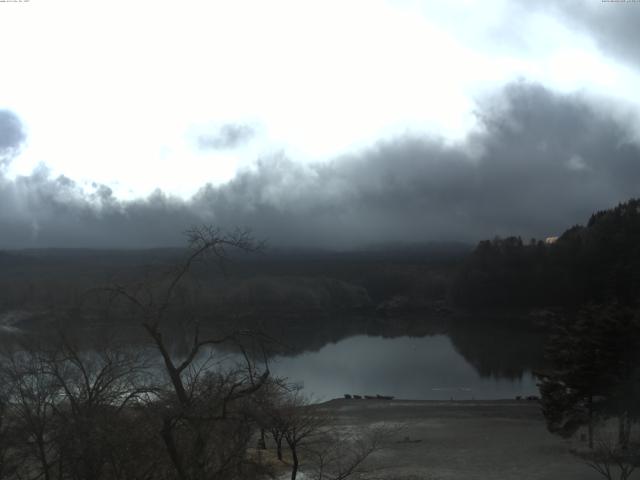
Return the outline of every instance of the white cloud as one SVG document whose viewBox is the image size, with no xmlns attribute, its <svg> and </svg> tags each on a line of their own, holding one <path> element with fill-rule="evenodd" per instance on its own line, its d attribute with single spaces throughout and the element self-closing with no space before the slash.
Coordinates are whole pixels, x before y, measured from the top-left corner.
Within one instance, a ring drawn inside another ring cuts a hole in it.
<svg viewBox="0 0 640 480">
<path fill-rule="evenodd" d="M 567 167 L 571 170 L 576 171 L 581 171 L 588 170 L 589 167 L 581 156 L 577 154 L 573 154 L 569 159 L 567 163 Z"/>
<path fill-rule="evenodd" d="M 310 162 L 332 158 L 407 132 L 440 135 L 452 142 L 460 140 L 474 125 L 473 98 L 521 76 L 561 90 L 588 89 L 637 101 L 638 74 L 602 56 L 588 36 L 576 33 L 545 12 L 531 13 L 506 1 L 421 2 L 369 0 L 341 1 L 275 0 L 270 2 L 242 0 L 231 2 L 182 1 L 96 2 L 61 0 L 54 2 L 35 2 L 4 10 L 0 22 L 3 74 L 0 78 L 0 105 L 16 112 L 27 126 L 28 142 L 23 154 L 12 164 L 12 175 L 28 173 L 42 161 L 56 174 L 65 174 L 81 182 L 97 181 L 112 186 L 117 196 L 145 195 L 157 187 L 186 197 L 206 181 L 223 182 L 264 154 L 282 150 L 298 161 Z M 192 132 L 212 123 L 248 123 L 262 125 L 252 144 L 232 152 L 200 152 L 192 142 Z"/>
</svg>

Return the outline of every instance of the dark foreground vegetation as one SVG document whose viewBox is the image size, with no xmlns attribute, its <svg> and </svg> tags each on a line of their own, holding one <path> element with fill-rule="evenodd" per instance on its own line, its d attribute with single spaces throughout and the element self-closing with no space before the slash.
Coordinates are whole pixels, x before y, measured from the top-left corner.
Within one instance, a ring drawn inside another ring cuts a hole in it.
<svg viewBox="0 0 640 480">
<path fill-rule="evenodd" d="M 173 479 L 188 480 L 257 478 L 274 474 L 274 465 L 265 458 L 267 439 L 273 442 L 278 460 L 283 460 L 283 449 L 290 453 L 291 479 L 295 480 L 301 459 L 305 458 L 306 472 L 313 479 L 344 479 L 359 471 L 365 459 L 380 446 L 382 429 L 364 429 L 343 433 L 333 427 L 320 407 L 308 403 L 295 386 L 269 375 L 268 352 L 278 344 L 259 330 L 235 329 L 219 336 L 209 335 L 201 326 L 200 309 L 192 309 L 188 291 L 182 290 L 196 263 L 210 259 L 216 267 L 224 267 L 228 248 L 249 252 L 260 248 L 245 231 L 228 235 L 205 227 L 189 231 L 190 246 L 187 257 L 164 275 L 126 284 L 111 284 L 89 291 L 82 300 L 90 302 L 89 312 L 106 320 L 111 316 L 130 321 L 148 341 L 134 346 L 120 335 L 109 338 L 102 329 L 80 337 L 74 332 L 57 331 L 53 336 L 33 335 L 21 337 L 6 344 L 0 364 L 0 478 L 97 480 L 102 479 Z M 57 314 L 70 316 L 62 325 L 73 324 L 73 316 L 86 317 L 82 301 L 75 308 Z M 223 346 L 236 354 L 233 360 L 216 357 L 213 348 Z M 184 349 L 176 351 L 171 335 L 181 334 Z"/>
<path fill-rule="evenodd" d="M 308 478 L 346 478 L 361 471 L 363 461 L 381 446 L 386 431 L 365 427 L 345 432 L 337 428 L 321 406 L 310 404 L 295 387 L 270 376 L 264 365 L 260 370 L 248 358 L 245 364 L 222 365 L 210 356 L 192 364 L 187 359 L 178 364 L 170 360 L 163 365 L 154 355 L 103 340 L 79 349 L 67 338 L 59 337 L 42 345 L 30 344 L 3 355 L 0 413 L 0 478 L 7 479 L 222 479 L 265 478 L 287 470 L 293 480 L 302 461 Z"/>
</svg>

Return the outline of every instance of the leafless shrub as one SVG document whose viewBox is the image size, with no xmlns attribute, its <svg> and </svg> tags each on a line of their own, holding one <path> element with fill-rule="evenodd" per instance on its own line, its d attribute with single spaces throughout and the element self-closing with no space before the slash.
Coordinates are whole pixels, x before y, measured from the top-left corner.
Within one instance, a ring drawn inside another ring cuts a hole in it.
<svg viewBox="0 0 640 480">
<path fill-rule="evenodd" d="M 608 438 L 601 438 L 596 443 L 593 449 L 587 451 L 575 452 L 586 464 L 601 475 L 608 480 L 616 480 L 616 472 L 618 480 L 625 480 L 629 479 L 636 468 L 640 463 L 640 444 L 631 441 L 626 447 L 621 446 L 619 443 Z"/>
</svg>

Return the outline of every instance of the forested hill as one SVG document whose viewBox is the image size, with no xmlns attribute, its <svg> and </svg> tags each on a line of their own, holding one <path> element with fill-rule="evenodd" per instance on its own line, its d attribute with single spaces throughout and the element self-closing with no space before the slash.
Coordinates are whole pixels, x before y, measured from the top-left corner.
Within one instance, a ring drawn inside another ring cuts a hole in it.
<svg viewBox="0 0 640 480">
<path fill-rule="evenodd" d="M 482 241 L 461 267 L 453 283 L 453 299 L 457 305 L 468 307 L 502 308 L 506 307 L 523 308 L 578 305 L 614 301 L 626 304 L 635 304 L 640 296 L 640 199 L 632 199 L 609 210 L 600 211 L 592 215 L 586 226 L 574 226 L 563 233 L 555 242 L 550 244 L 534 239 L 526 243 L 519 237 L 500 238 Z"/>
</svg>

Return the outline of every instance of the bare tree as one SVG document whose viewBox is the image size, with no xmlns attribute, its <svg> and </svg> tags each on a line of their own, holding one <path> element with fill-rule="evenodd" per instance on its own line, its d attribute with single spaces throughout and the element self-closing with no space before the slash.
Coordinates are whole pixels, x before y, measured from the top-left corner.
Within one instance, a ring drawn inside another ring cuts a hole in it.
<svg viewBox="0 0 640 480">
<path fill-rule="evenodd" d="M 161 435 L 169 458 L 180 480 L 219 478 L 230 478 L 238 473 L 251 433 L 248 427 L 250 417 L 243 413 L 243 402 L 260 389 L 265 383 L 269 375 L 265 353 L 262 347 L 264 337 L 253 331 L 239 330 L 217 337 L 203 336 L 201 326 L 202 318 L 179 301 L 180 286 L 191 276 L 196 265 L 208 260 L 224 271 L 231 250 L 254 252 L 261 249 L 261 245 L 255 242 L 247 230 L 237 230 L 230 234 L 205 226 L 188 230 L 189 252 L 184 261 L 172 269 L 155 284 L 148 281 L 129 286 L 117 285 L 106 288 L 114 300 L 123 299 L 134 307 L 134 314 L 161 356 L 164 371 L 169 381 L 168 386 L 159 396 L 162 420 Z M 243 364 L 228 371 L 204 369 L 199 365 L 200 357 L 212 348 L 227 344 L 234 346 L 243 360 Z M 187 337 L 187 349 L 180 356 L 173 353 L 167 332 L 178 324 Z M 262 349 L 263 370 L 257 367 L 254 351 Z"/>
<path fill-rule="evenodd" d="M 284 379 L 271 377 L 258 394 L 254 398 L 260 430 L 260 443 L 263 448 L 266 448 L 265 431 L 271 436 L 276 446 L 276 454 L 279 461 L 284 462 L 283 453 L 283 445 L 285 432 L 290 422 L 289 413 L 296 413 L 282 407 L 290 401 L 289 395 L 295 391 L 299 391 L 299 388 L 290 384 Z"/>
<path fill-rule="evenodd" d="M 624 448 L 617 442 L 609 438 L 602 438 L 597 441 L 595 446 L 592 450 L 585 452 L 581 452 L 577 454 L 586 464 L 602 476 L 608 480 L 615 480 L 616 471 L 620 480 L 628 480 L 636 468 L 640 463 L 640 445 L 636 443 L 631 442 Z"/>
<path fill-rule="evenodd" d="M 262 421 L 261 425 L 270 432 L 275 442 L 278 459 L 283 461 L 281 441 L 286 443 L 291 455 L 291 479 L 295 480 L 302 467 L 307 477 L 320 480 L 342 480 L 366 471 L 365 462 L 373 453 L 382 448 L 383 442 L 392 433 L 391 429 L 385 426 L 364 429 L 350 428 L 340 428 L 337 419 L 333 418 L 321 404 L 316 404 L 303 395 L 300 388 L 288 384 L 283 379 L 270 382 L 264 393 L 267 393 L 262 400 L 261 410 Z"/>
<path fill-rule="evenodd" d="M 111 473 L 110 468 L 116 469 L 116 453 L 120 447 L 127 448 L 136 436 L 135 430 L 123 438 L 117 430 L 136 415 L 127 408 L 148 392 L 149 387 L 143 382 L 146 378 L 146 367 L 140 352 L 127 348 L 105 344 L 82 350 L 64 335 L 43 342 L 33 339 L 5 353 L 0 362 L 4 389 L 2 400 L 6 413 L 3 419 L 10 425 L 12 437 L 11 453 L 20 460 L 14 473 L 17 479 L 83 479 L 124 478 Z"/>
<path fill-rule="evenodd" d="M 15 423 L 12 418 L 9 398 L 10 394 L 11 386 L 4 371 L 0 369 L 0 478 L 4 479 L 12 477 L 16 472 L 20 462 L 19 456 L 14 444 L 15 434 Z"/>
<path fill-rule="evenodd" d="M 328 424 L 328 417 L 326 413 L 313 404 L 297 388 L 292 391 L 282 390 L 273 395 L 272 403 L 265 411 L 269 428 L 276 443 L 278 452 L 278 458 L 282 460 L 281 442 L 285 441 L 291 454 L 291 479 L 295 480 L 300 466 L 300 452 L 302 448 L 312 442 Z"/>
<path fill-rule="evenodd" d="M 381 426 L 341 431 L 335 425 L 326 431 L 321 441 L 314 444 L 308 451 L 311 460 L 308 468 L 305 472 L 309 478 L 316 480 L 343 480 L 353 476 L 357 476 L 375 470 L 368 466 L 367 461 L 373 454 L 383 448 L 384 443 L 395 430 L 385 426 Z"/>
<path fill-rule="evenodd" d="M 46 367 L 42 357 L 29 348 L 17 351 L 5 352 L 1 362 L 2 380 L 4 387 L 2 402 L 3 406 L 3 424 L 10 425 L 12 436 L 11 449 L 17 460 L 16 471 L 21 478 L 34 478 L 41 477 L 47 480 L 53 479 L 53 467 L 60 460 L 55 437 L 52 433 L 56 425 L 55 405 L 59 400 L 58 395 L 59 389 L 54 379 L 45 374 Z"/>
<path fill-rule="evenodd" d="M 108 466 L 118 442 L 123 442 L 115 433 L 115 427 L 132 414 L 125 409 L 147 395 L 154 388 L 147 383 L 148 365 L 143 352 L 129 348 L 104 344 L 81 350 L 64 336 L 60 336 L 60 340 L 40 354 L 43 359 L 43 375 L 52 379 L 57 387 L 58 400 L 54 405 L 57 420 L 60 424 L 56 432 L 59 452 L 64 467 L 74 479 L 97 479 L 111 476 L 104 471 Z"/>
</svg>

